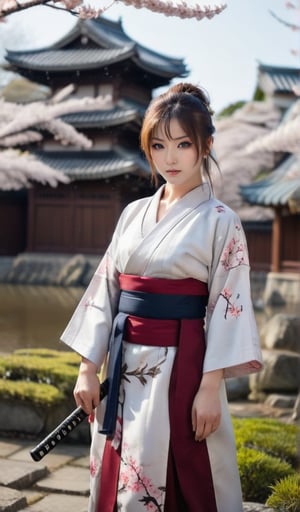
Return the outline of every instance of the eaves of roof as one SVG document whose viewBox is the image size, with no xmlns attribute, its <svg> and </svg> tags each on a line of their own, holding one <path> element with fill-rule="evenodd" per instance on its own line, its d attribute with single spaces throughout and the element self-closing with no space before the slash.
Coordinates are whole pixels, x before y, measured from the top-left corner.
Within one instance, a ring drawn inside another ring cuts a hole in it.
<svg viewBox="0 0 300 512">
<path fill-rule="evenodd" d="M 160 53 L 154 51 L 138 43 L 127 36 L 123 29 L 121 21 L 114 22 L 101 16 L 97 19 L 87 20 L 81 24 L 81 31 L 93 39 L 93 41 L 101 47 L 110 48 L 112 47 L 121 48 L 129 44 L 134 44 L 135 46 L 137 57 L 134 59 L 136 64 L 143 69 L 152 72 L 158 71 L 164 76 L 187 76 L 187 69 L 182 59 L 166 56 Z"/>
<path fill-rule="evenodd" d="M 251 204 L 261 205 L 262 206 L 288 206 L 291 201 L 298 201 L 300 206 L 300 156 L 293 154 L 287 158 L 272 172 L 268 178 L 246 185 L 240 186 L 241 194 L 245 200 Z"/>
<path fill-rule="evenodd" d="M 127 174 L 136 174 L 145 177 L 150 177 L 150 168 L 143 160 L 138 153 L 130 152 L 126 151 L 126 154 L 120 154 L 115 151 L 50 151 L 44 152 L 38 152 L 34 153 L 35 157 L 52 168 L 61 171 L 72 180 L 89 180 L 104 179 Z"/>
<path fill-rule="evenodd" d="M 135 122 L 139 124 L 141 121 L 141 113 L 136 109 L 132 108 L 118 107 L 118 106 L 110 110 L 99 110 L 73 113 L 62 116 L 62 119 L 66 122 L 78 128 L 90 128 L 97 127 L 97 128 L 113 126 L 124 124 L 131 122 Z"/>
<path fill-rule="evenodd" d="M 34 51 L 15 51 L 7 50 L 6 59 L 11 63 L 22 68 L 43 71 L 58 71 L 84 69 L 91 69 L 111 64 L 131 57 L 137 66 L 154 74 L 165 77 L 172 78 L 176 76 L 187 76 L 188 71 L 182 59 L 174 58 L 153 51 L 141 45 L 127 36 L 123 30 L 121 23 L 108 20 L 101 16 L 97 19 L 87 20 L 78 20 L 77 24 L 62 38 L 51 46 Z M 64 49 L 81 35 L 85 35 L 94 41 L 100 47 L 95 49 L 90 48 Z"/>
<path fill-rule="evenodd" d="M 294 87 L 299 84 L 300 76 L 300 68 L 295 68 L 278 66 L 274 66 L 259 64 L 258 71 L 259 69 L 259 74 L 267 76 L 271 83 L 273 91 L 279 93 L 292 92 Z"/>
<path fill-rule="evenodd" d="M 130 44 L 122 48 L 105 50 L 97 49 L 69 49 L 20 52 L 12 51 L 8 51 L 6 58 L 10 63 L 20 67 L 32 70 L 49 72 L 53 71 L 60 72 L 64 72 L 72 70 L 95 69 L 100 68 L 125 60 L 134 56 L 135 52 L 134 45 Z"/>
</svg>

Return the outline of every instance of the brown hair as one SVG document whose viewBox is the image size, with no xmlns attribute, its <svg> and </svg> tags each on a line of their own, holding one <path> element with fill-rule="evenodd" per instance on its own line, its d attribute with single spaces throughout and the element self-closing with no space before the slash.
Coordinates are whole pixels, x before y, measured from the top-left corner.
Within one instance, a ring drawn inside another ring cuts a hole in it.
<svg viewBox="0 0 300 512">
<path fill-rule="evenodd" d="M 141 147 L 150 165 L 154 182 L 158 184 L 157 173 L 151 155 L 151 147 L 152 141 L 155 131 L 161 122 L 163 123 L 166 136 L 170 139 L 170 123 L 172 119 L 177 119 L 183 130 L 196 147 L 197 155 L 197 160 L 200 156 L 200 147 L 202 155 L 208 155 L 203 160 L 203 169 L 207 176 L 211 185 L 212 183 L 210 172 L 210 158 L 218 165 L 215 159 L 210 153 L 211 138 L 215 130 L 212 120 L 213 111 L 210 108 L 210 102 L 206 93 L 200 88 L 189 83 L 180 83 L 171 87 L 169 90 L 152 100 L 145 114 L 140 137 Z"/>
</svg>

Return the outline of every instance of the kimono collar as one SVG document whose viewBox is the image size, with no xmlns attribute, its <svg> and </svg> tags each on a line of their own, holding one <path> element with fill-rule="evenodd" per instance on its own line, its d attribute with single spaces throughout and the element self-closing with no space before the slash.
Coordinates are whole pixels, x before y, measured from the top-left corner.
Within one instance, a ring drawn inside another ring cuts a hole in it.
<svg viewBox="0 0 300 512">
<path fill-rule="evenodd" d="M 152 230 L 155 225 L 163 225 L 167 221 L 175 217 L 184 211 L 192 210 L 204 202 L 208 201 L 213 195 L 209 183 L 203 183 L 184 195 L 172 206 L 169 209 L 162 219 L 157 223 L 157 213 L 160 201 L 164 191 L 165 185 L 162 185 L 150 199 L 146 209 L 142 223 L 142 232 L 143 236 L 147 235 Z"/>
</svg>

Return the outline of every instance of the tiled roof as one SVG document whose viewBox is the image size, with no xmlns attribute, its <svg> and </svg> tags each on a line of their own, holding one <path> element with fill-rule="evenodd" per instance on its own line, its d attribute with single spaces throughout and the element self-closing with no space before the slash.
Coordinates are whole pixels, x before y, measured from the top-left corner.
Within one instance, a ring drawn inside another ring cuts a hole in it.
<svg viewBox="0 0 300 512">
<path fill-rule="evenodd" d="M 300 78 L 300 68 L 294 68 L 278 66 L 274 66 L 259 64 L 258 69 L 258 81 L 263 90 L 267 89 L 267 92 L 275 92 L 280 93 L 289 92 L 293 92 L 293 87 L 299 84 Z"/>
<path fill-rule="evenodd" d="M 104 179 L 129 173 L 137 174 L 146 177 L 150 176 L 150 170 L 145 160 L 138 153 L 126 151 L 119 152 L 115 151 L 90 151 L 47 151 L 35 153 L 35 156 L 44 163 L 57 170 L 61 171 L 73 180 L 89 180 Z"/>
<path fill-rule="evenodd" d="M 13 64 L 20 67 L 38 71 L 44 70 L 51 71 L 63 71 L 74 70 L 93 69 L 113 64 L 131 57 L 135 54 L 134 45 L 128 45 L 122 48 L 105 50 L 97 49 L 78 49 L 44 50 L 22 52 L 12 51 L 8 51 L 6 58 Z"/>
<path fill-rule="evenodd" d="M 101 16 L 97 19 L 87 20 L 79 20 L 73 29 L 52 46 L 35 51 L 7 51 L 6 59 L 12 64 L 21 68 L 39 71 L 61 71 L 99 68 L 129 58 L 140 68 L 156 75 L 168 78 L 187 75 L 187 69 L 182 59 L 177 59 L 152 51 L 137 43 L 126 35 L 120 22 L 114 22 Z M 100 48 L 85 48 L 83 43 L 80 48 L 72 48 L 72 42 L 81 37 L 88 37 Z"/>
<path fill-rule="evenodd" d="M 293 205 L 297 204 L 300 210 L 300 155 L 293 154 L 288 157 L 270 174 L 268 178 L 246 185 L 240 187 L 241 193 L 245 200 L 252 204 L 267 206 Z"/>
<path fill-rule="evenodd" d="M 142 113 L 136 108 L 116 106 L 114 109 L 108 110 L 99 110 L 73 113 L 62 116 L 62 119 L 68 123 L 76 127 L 81 128 L 98 127 L 96 128 L 120 125 L 133 121 L 138 123 L 141 119 Z"/>
</svg>

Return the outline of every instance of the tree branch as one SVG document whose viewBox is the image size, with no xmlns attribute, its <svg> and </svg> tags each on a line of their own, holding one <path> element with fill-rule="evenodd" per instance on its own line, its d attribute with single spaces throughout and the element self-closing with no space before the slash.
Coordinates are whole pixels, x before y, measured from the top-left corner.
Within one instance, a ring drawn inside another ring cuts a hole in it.
<svg viewBox="0 0 300 512">
<path fill-rule="evenodd" d="M 182 18 L 194 18 L 198 20 L 205 18 L 209 19 L 222 12 L 226 7 L 226 3 L 212 8 L 208 6 L 201 7 L 197 4 L 191 8 L 186 1 L 177 2 L 162 0 L 117 0 L 120 2 L 127 6 L 131 6 L 137 9 L 145 8 L 151 11 L 169 16 L 174 16 Z M 96 10 L 90 7 L 84 6 L 82 0 L 53 0 L 53 4 L 48 0 L 30 0 L 23 2 L 16 0 L 0 0 L 0 21 L 2 21 L 11 14 L 40 5 L 45 5 L 49 7 L 66 11 L 83 19 L 98 17 L 111 7 L 117 1 L 113 0 L 104 8 Z M 53 5 L 58 3 L 62 5 Z"/>
</svg>

